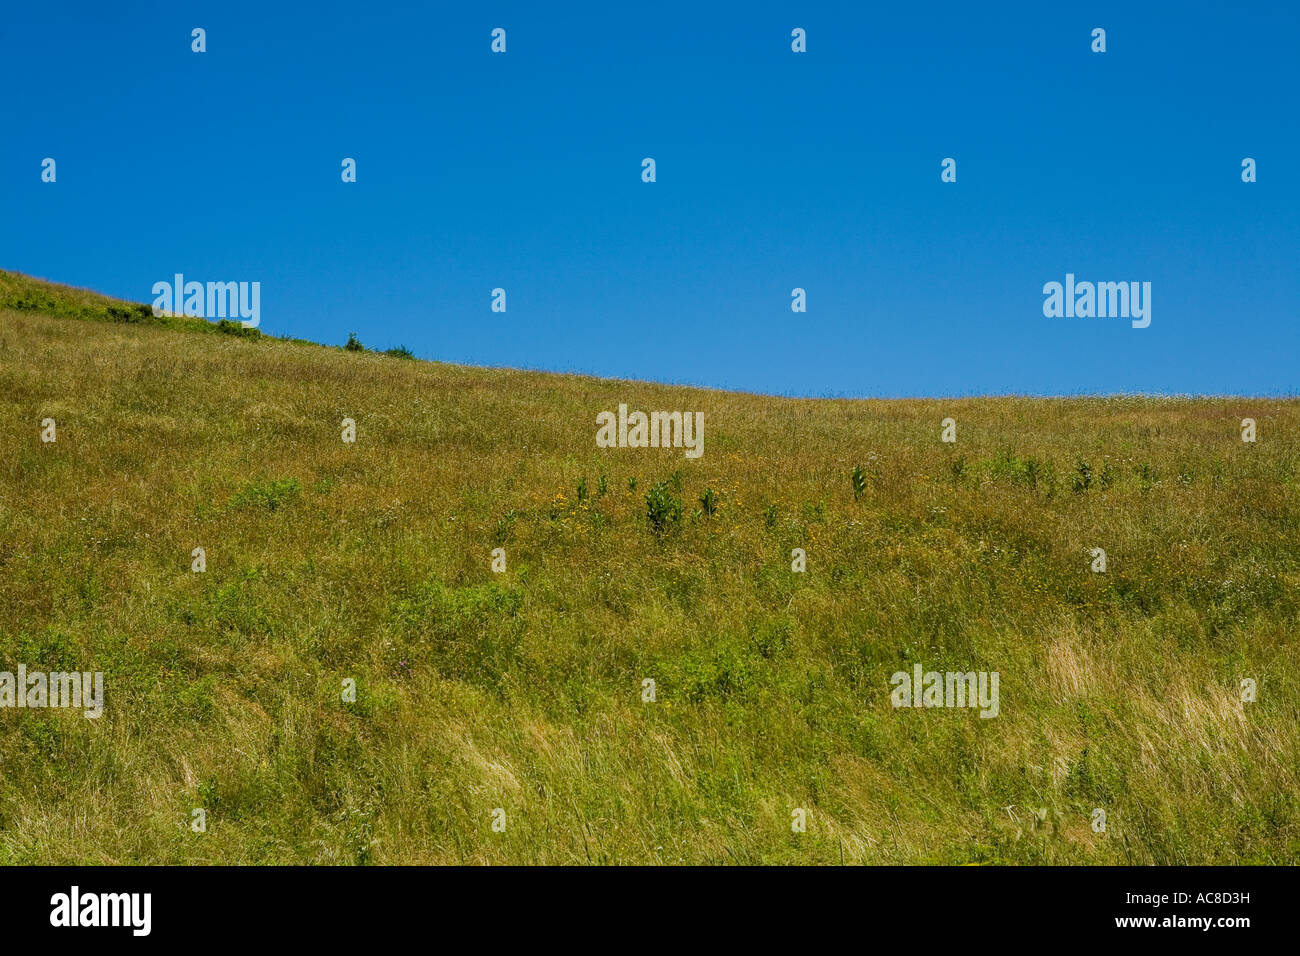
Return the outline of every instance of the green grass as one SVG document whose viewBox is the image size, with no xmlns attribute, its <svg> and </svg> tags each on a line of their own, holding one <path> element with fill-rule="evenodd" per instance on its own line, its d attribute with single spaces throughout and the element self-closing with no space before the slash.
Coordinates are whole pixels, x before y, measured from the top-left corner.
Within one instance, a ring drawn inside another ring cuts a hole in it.
<svg viewBox="0 0 1300 956">
<path fill-rule="evenodd" d="M 793 400 L 570 376 L 476 369 L 220 332 L 202 319 L 155 319 L 129 304 L 0 272 L 0 668 L 103 670 L 106 712 L 97 722 L 70 711 L 0 709 L 0 862 L 27 863 L 1294 863 L 1300 855 L 1300 403 L 1294 400 L 1111 398 L 896 401 Z M 971 710 L 893 710 L 889 676 L 918 662 L 933 670 L 998 670 L 1001 715 L 985 721 Z M 691 461 L 678 449 L 597 449 L 595 414 L 618 405 L 704 412 L 705 456 Z M 943 418 L 957 419 L 958 444 L 939 443 Z M 1106 549 L 1108 573 L 1090 573 L 1091 547 Z M 1257 419 L 1258 443 L 1240 441 L 1241 418 Z M 1258 701 L 1240 701 L 1241 678 L 1258 681 Z M 791 573 L 791 549 L 807 550 L 807 573 Z M 792 809 L 807 809 L 807 833 L 791 833 Z M 57 420 L 57 443 L 40 442 L 42 419 Z M 207 573 L 190 572 L 192 550 L 206 548 Z M 207 810 L 207 833 L 188 829 L 195 807 Z M 356 444 L 340 441 L 342 419 L 356 420 Z M 491 573 L 494 547 L 506 549 L 507 572 Z M 1104 835 L 1088 827 L 1094 807 L 1107 813 Z M 357 682 L 356 702 L 340 699 L 345 678 Z M 643 680 L 655 680 L 656 701 L 642 702 Z"/>
</svg>

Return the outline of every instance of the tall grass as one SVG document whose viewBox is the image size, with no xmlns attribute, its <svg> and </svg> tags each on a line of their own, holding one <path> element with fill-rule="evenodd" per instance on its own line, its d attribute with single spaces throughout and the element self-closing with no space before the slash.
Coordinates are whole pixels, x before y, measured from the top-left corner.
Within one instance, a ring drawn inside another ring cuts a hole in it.
<svg viewBox="0 0 1300 956">
<path fill-rule="evenodd" d="M 94 314 L 104 303 L 35 283 L 40 305 L 0 313 L 0 668 L 103 670 L 106 713 L 0 709 L 0 862 L 589 863 L 1286 863 L 1300 856 L 1300 647 L 1300 402 L 1126 398 L 803 401 L 566 376 L 484 370 L 164 327 Z M 618 404 L 704 411 L 710 443 L 698 461 L 675 449 L 596 449 L 595 414 Z M 933 670 L 998 670 L 1001 712 L 891 708 L 889 676 L 916 663 Z M 961 425 L 958 445 L 940 444 L 939 421 L 951 415 Z M 1259 443 L 1242 444 L 1237 425 L 1248 415 L 1259 422 Z M 1090 548 L 1106 549 L 1108 573 L 1090 573 Z M 58 443 L 41 444 L 39 425 L 56 418 Z M 791 549 L 807 550 L 808 572 L 791 573 Z M 356 419 L 357 443 L 339 441 L 343 417 Z M 207 573 L 189 571 L 195 546 L 207 549 Z M 507 572 L 492 574 L 490 551 L 506 548 Z M 793 808 L 808 810 L 807 833 L 790 830 Z M 188 828 L 195 807 L 207 810 L 207 833 Z M 1244 677 L 1258 681 L 1258 701 L 1241 702 Z M 1094 808 L 1106 811 L 1106 833 L 1090 829 Z M 357 681 L 355 704 L 340 699 L 346 678 Z"/>
</svg>

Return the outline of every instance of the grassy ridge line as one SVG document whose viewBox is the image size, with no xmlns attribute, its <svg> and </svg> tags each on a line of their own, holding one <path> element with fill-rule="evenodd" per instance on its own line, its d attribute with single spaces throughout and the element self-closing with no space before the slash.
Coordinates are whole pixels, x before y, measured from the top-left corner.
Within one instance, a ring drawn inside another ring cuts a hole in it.
<svg viewBox="0 0 1300 956">
<path fill-rule="evenodd" d="M 1297 625 L 1300 621 L 1300 403 L 1293 400 L 1005 399 L 858 401 L 797 400 L 428 363 L 211 336 L 171 336 L 128 322 L 87 327 L 29 311 L 0 313 L 0 662 L 104 670 L 109 684 L 106 715 L 94 722 L 68 712 L 0 711 L 0 862 L 680 862 L 1287 863 L 1300 857 Z M 624 400 L 634 407 L 704 411 L 707 453 L 595 449 L 595 414 Z M 919 662 L 929 669 L 999 669 L 1002 714 L 891 709 L 889 675 Z M 647 523 L 645 492 L 661 482 L 686 508 L 660 536 Z M 1243 706 L 1236 687 L 1243 674 L 1259 679 L 1259 702 Z M 1236 426 L 1247 414 L 1260 422 L 1260 444 L 1242 444 Z M 47 415 L 59 420 L 59 443 L 41 445 L 36 426 Z M 1107 547 L 1109 573 L 1089 574 L 1089 546 Z M 502 545 L 510 557 L 504 576 L 489 572 L 489 549 Z M 939 420 L 958 419 L 958 445 L 938 443 Z M 208 573 L 188 572 L 194 545 L 208 547 Z M 791 548 L 808 549 L 809 573 L 790 573 Z M 206 835 L 185 827 L 196 806 L 209 810 Z M 338 441 L 342 417 L 358 421 L 357 445 Z M 808 833 L 790 833 L 791 808 L 808 809 Z M 343 677 L 358 680 L 357 704 L 338 700 Z M 640 702 L 642 678 L 658 681 L 658 703 Z M 1094 807 L 1107 809 L 1107 834 L 1088 828 Z M 711 489 L 721 502 L 711 518 L 696 503 Z M 507 809 L 508 831 L 491 832 L 493 808 Z M 860 498 L 848 482 L 855 465 L 865 472 Z"/>
<path fill-rule="evenodd" d="M 0 311 L 9 310 L 92 321 L 124 323 L 178 331 L 230 335 L 248 339 L 268 339 L 300 345 L 321 345 L 309 340 L 270 336 L 256 328 L 245 328 L 238 319 L 208 320 L 204 318 L 170 314 L 154 315 L 151 305 L 117 299 L 100 293 L 0 269 Z"/>
<path fill-rule="evenodd" d="M 119 300 L 96 292 L 55 283 L 17 273 L 0 270 L 0 309 L 95 321 L 118 322 L 152 326 L 189 332 L 233 332 L 229 325 L 254 338 L 261 334 L 255 329 L 243 330 L 238 322 L 213 323 L 201 318 L 168 315 L 155 316 L 150 305 Z"/>
<path fill-rule="evenodd" d="M 352 334 L 343 346 L 333 346 L 311 340 L 269 335 L 258 328 L 245 328 L 239 320 L 225 319 L 210 321 L 204 318 L 169 314 L 155 315 L 150 305 L 117 299 L 97 292 L 61 284 L 15 272 L 0 270 L 0 312 L 11 311 L 91 321 L 120 323 L 178 331 L 228 335 L 251 340 L 264 340 L 323 348 L 339 348 L 353 352 L 372 352 L 395 358 L 416 359 L 404 345 L 381 350 L 367 348 Z"/>
</svg>

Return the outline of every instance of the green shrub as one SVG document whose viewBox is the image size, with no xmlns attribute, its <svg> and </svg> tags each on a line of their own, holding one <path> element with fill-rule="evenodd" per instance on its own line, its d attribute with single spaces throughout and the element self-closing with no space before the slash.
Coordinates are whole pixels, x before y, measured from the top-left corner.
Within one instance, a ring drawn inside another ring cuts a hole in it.
<svg viewBox="0 0 1300 956">
<path fill-rule="evenodd" d="M 852 485 L 855 499 L 860 499 L 866 488 L 866 474 L 864 470 L 861 466 L 855 466 L 851 474 Z"/>
<path fill-rule="evenodd" d="M 154 318 L 151 306 L 143 304 L 136 304 L 129 307 L 108 306 L 106 310 L 109 318 L 114 321 L 132 323 L 143 321 Z"/>
<path fill-rule="evenodd" d="M 718 495 L 710 488 L 703 493 L 699 499 L 705 515 L 711 517 L 716 514 L 718 503 Z"/>
<path fill-rule="evenodd" d="M 1072 488 L 1075 493 L 1081 493 L 1087 490 L 1092 484 L 1092 470 L 1089 464 L 1081 459 L 1076 460 L 1075 473 L 1072 477 Z"/>
<path fill-rule="evenodd" d="M 252 327 L 246 327 L 239 321 L 227 319 L 222 319 L 216 324 L 216 328 L 219 333 L 243 338 L 256 339 L 261 336 L 260 330 Z"/>
<path fill-rule="evenodd" d="M 671 490 L 670 481 L 662 481 L 655 484 L 645 498 L 648 520 L 653 531 L 657 534 L 663 534 L 679 523 L 683 513 L 683 503 Z"/>
</svg>

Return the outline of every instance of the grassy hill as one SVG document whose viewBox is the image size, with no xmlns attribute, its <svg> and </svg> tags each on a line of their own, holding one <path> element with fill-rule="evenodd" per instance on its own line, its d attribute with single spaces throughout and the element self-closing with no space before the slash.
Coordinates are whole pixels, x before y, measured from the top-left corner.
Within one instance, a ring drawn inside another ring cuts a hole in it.
<svg viewBox="0 0 1300 956">
<path fill-rule="evenodd" d="M 103 671 L 105 713 L 0 708 L 0 863 L 1294 863 L 1300 855 L 1300 401 L 1115 398 L 880 401 L 794 400 L 579 377 L 457 367 L 242 334 L 3 272 L 0 276 L 0 669 Z M 597 449 L 595 417 L 618 406 L 704 412 L 706 449 Z M 1000 711 L 891 707 L 891 675 L 918 665 L 937 671 L 998 671 Z M 957 443 L 940 442 L 940 420 L 956 420 Z M 1107 572 L 1091 572 L 1093 547 L 1106 550 Z M 1239 437 L 1244 417 L 1258 423 L 1256 444 Z M 1242 702 L 1241 679 L 1257 681 L 1258 700 Z M 806 549 L 807 572 L 791 572 L 794 548 Z M 793 809 L 806 809 L 807 832 L 792 833 Z M 342 419 L 356 420 L 356 443 L 341 441 Z M 57 442 L 41 442 L 44 419 L 56 420 Z M 193 809 L 206 810 L 206 833 L 190 829 Z M 191 571 L 194 548 L 206 549 L 206 572 Z M 505 573 L 490 568 L 495 547 L 506 549 Z M 1089 826 L 1095 808 L 1107 814 L 1104 834 Z"/>
</svg>

